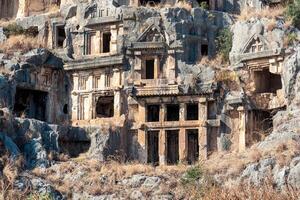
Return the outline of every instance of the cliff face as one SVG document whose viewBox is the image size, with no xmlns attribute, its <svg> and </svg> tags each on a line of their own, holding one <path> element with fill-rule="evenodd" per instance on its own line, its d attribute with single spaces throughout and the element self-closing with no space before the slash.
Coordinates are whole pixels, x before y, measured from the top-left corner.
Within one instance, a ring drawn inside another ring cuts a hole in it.
<svg viewBox="0 0 300 200">
<path fill-rule="evenodd" d="M 24 0 L 19 2 L 4 1 L 0 8 L 0 18 L 18 16 L 16 22 L 0 29 L 0 151 L 8 150 L 14 159 L 21 155 L 25 156 L 25 169 L 44 168 L 38 179 L 38 171 L 29 172 L 33 177 L 28 179 L 23 172 L 16 182 L 19 190 L 30 185 L 36 190 L 47 188 L 55 198 L 60 199 L 69 194 L 75 198 L 127 198 L 135 199 L 148 198 L 179 199 L 187 197 L 181 183 L 184 172 L 188 167 L 184 164 L 184 170 L 169 171 L 165 174 L 150 165 L 167 165 L 182 163 L 195 164 L 198 160 L 208 170 L 215 184 L 224 185 L 249 183 L 258 186 L 271 179 L 273 186 L 281 189 L 290 184 L 299 188 L 300 149 L 299 114 L 300 67 L 299 30 L 284 19 L 282 13 L 278 16 L 265 12 L 260 16 L 253 15 L 245 20 L 223 11 L 235 12 L 238 5 L 261 10 L 266 2 L 258 1 L 207 1 L 219 11 L 200 8 L 196 1 L 189 1 L 184 4 L 169 0 L 170 6 L 140 6 L 140 1 L 81 1 L 77 0 L 49 1 Z M 118 171 L 119 166 L 114 166 L 108 162 L 111 158 L 122 163 L 136 161 L 145 164 L 143 170 L 134 169 L 132 173 L 126 174 L 130 167 Z M 230 61 L 225 61 L 221 55 L 224 50 Z M 201 186 L 205 180 L 197 178 L 196 183 Z M 113 187 L 111 194 L 106 195 L 109 187 Z M 57 185 L 66 187 L 68 191 L 62 188 L 54 189 Z M 90 186 L 95 183 L 100 187 L 94 189 Z M 169 192 L 175 186 L 179 191 Z M 227 46 L 225 50 L 219 46 Z M 78 181 L 80 186 L 75 186 Z"/>
</svg>

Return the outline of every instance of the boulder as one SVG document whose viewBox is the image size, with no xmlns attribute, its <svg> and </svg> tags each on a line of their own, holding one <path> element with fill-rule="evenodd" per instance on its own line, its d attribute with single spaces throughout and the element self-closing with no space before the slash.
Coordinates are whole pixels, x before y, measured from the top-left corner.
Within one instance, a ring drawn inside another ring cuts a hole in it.
<svg viewBox="0 0 300 200">
<path fill-rule="evenodd" d="M 97 159 L 101 161 L 105 161 L 108 157 L 109 156 L 113 156 L 117 154 L 119 149 L 120 149 L 120 129 L 117 128 L 116 127 L 114 131 L 111 127 L 102 128 L 98 127 L 92 127 L 90 131 L 91 143 L 88 153 L 90 157 Z"/>
</svg>

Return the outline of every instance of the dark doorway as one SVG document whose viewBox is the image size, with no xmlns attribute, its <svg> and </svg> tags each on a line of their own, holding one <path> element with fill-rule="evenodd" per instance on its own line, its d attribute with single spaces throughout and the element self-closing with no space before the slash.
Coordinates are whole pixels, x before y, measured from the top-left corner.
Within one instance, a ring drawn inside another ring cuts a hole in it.
<svg viewBox="0 0 300 200">
<path fill-rule="evenodd" d="M 160 109 L 160 105 L 148 105 L 147 108 L 147 121 L 150 122 L 158 122 L 159 120 Z"/>
<path fill-rule="evenodd" d="M 109 32 L 105 32 L 107 33 L 103 33 L 103 51 L 101 52 L 106 53 L 110 52 L 110 47 L 111 37 L 111 33 Z"/>
<path fill-rule="evenodd" d="M 147 159 L 147 163 L 151 164 L 155 166 L 159 164 L 159 131 L 148 131 L 147 138 L 147 155 L 148 155 Z"/>
<path fill-rule="evenodd" d="M 61 26 L 56 26 L 56 46 L 59 47 L 63 47 L 64 42 L 66 38 L 65 27 L 64 25 L 59 25 Z"/>
<path fill-rule="evenodd" d="M 105 118 L 113 117 L 114 115 L 114 97 L 99 97 L 97 101 L 96 108 L 96 117 Z"/>
<path fill-rule="evenodd" d="M 179 131 L 177 130 L 168 130 L 167 132 L 166 130 L 167 138 L 167 163 L 170 164 L 177 164 L 179 160 L 179 138 L 178 140 Z"/>
<path fill-rule="evenodd" d="M 191 130 L 187 130 L 186 135 L 187 133 L 188 141 L 188 153 L 187 160 L 189 164 L 193 164 L 198 161 L 199 157 L 199 151 L 198 134 L 198 129 L 189 129 Z"/>
<path fill-rule="evenodd" d="M 277 90 L 282 89 L 282 87 L 281 76 L 276 74 L 271 73 L 270 74 L 269 69 L 265 69 L 261 71 L 254 71 L 254 77 L 256 92 L 259 93 L 276 93 Z"/>
<path fill-rule="evenodd" d="M 154 59 L 149 59 L 151 60 L 146 60 L 146 79 L 154 79 L 155 77 L 154 75 L 155 71 L 154 67 L 155 61 Z"/>
<path fill-rule="evenodd" d="M 14 108 L 14 112 L 17 117 L 21 117 L 32 118 L 37 119 L 42 121 L 46 121 L 46 106 L 47 102 L 48 94 L 47 92 L 17 88 L 16 91 Z"/>
<path fill-rule="evenodd" d="M 196 103 L 192 103 L 194 104 L 187 104 L 186 107 L 186 120 L 198 120 L 198 104 Z"/>
<path fill-rule="evenodd" d="M 208 54 L 208 45 L 206 44 L 202 44 L 201 47 L 201 55 L 203 56 L 207 56 Z"/>
<path fill-rule="evenodd" d="M 170 104 L 166 106 L 167 110 L 166 119 L 166 121 L 179 121 L 179 105 L 177 104 Z"/>
<path fill-rule="evenodd" d="M 188 55 L 188 61 L 191 63 L 195 63 L 197 61 L 198 57 L 198 43 L 195 41 L 193 41 L 187 44 L 189 45 L 188 48 L 189 48 Z"/>
</svg>

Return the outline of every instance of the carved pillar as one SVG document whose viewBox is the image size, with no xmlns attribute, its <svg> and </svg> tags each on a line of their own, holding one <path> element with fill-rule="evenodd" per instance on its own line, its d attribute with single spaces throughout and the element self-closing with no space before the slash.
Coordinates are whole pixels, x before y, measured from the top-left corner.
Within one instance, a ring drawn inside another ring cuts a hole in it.
<svg viewBox="0 0 300 200">
<path fill-rule="evenodd" d="M 18 10 L 16 19 L 17 18 L 21 18 L 26 17 L 29 15 L 29 9 L 28 2 L 29 4 L 28 0 L 19 0 L 19 6 Z"/>
<path fill-rule="evenodd" d="M 143 72 L 142 69 L 142 60 L 140 54 L 141 56 L 141 52 L 134 52 L 135 56 L 135 58 L 133 62 L 134 62 L 134 75 L 133 80 L 134 78 L 134 84 L 136 85 L 140 85 L 140 80 L 141 82 Z"/>
<path fill-rule="evenodd" d="M 239 108 L 238 106 L 239 118 L 240 123 L 239 126 L 239 152 L 245 151 L 246 147 L 246 115 L 244 107 L 240 106 Z"/>
<path fill-rule="evenodd" d="M 207 142 L 208 144 L 207 137 L 207 128 L 206 124 L 207 116 L 207 102 L 206 98 L 200 98 L 199 103 L 199 118 L 202 123 L 200 124 L 199 131 L 199 159 L 202 160 L 207 159 Z"/>
<path fill-rule="evenodd" d="M 145 127 L 142 126 L 145 124 L 145 115 L 146 117 L 145 110 L 145 104 L 144 102 L 140 102 L 139 107 L 138 105 L 139 118 L 138 118 L 142 127 L 141 126 L 138 130 L 138 142 L 140 146 L 139 155 L 139 160 L 143 163 L 147 163 L 147 155 L 146 138 L 146 132 Z"/>
<path fill-rule="evenodd" d="M 110 49 L 110 53 L 112 54 L 116 54 L 117 52 L 117 44 L 118 30 L 116 25 L 112 25 L 111 28 L 111 36 Z"/>
<path fill-rule="evenodd" d="M 179 159 L 181 162 L 185 162 L 187 157 L 187 151 L 188 145 L 187 143 L 188 139 L 187 141 L 187 136 L 186 132 L 184 128 L 181 128 L 179 131 Z"/>
<path fill-rule="evenodd" d="M 121 114 L 121 92 L 119 91 L 115 91 L 114 94 L 114 117 L 119 117 Z"/>
<path fill-rule="evenodd" d="M 165 165 L 166 163 L 166 131 L 164 130 L 160 130 L 159 133 L 159 164 L 161 165 Z"/>
<path fill-rule="evenodd" d="M 167 77 L 170 84 L 174 84 L 176 80 L 176 68 L 175 51 L 173 50 L 169 50 L 168 53 L 169 53 L 168 57 L 167 66 Z"/>
<path fill-rule="evenodd" d="M 185 103 L 180 103 L 179 108 L 180 106 L 179 111 L 179 118 L 180 124 L 183 123 L 184 123 L 185 119 L 186 112 L 185 109 L 186 111 L 185 107 Z"/>
</svg>

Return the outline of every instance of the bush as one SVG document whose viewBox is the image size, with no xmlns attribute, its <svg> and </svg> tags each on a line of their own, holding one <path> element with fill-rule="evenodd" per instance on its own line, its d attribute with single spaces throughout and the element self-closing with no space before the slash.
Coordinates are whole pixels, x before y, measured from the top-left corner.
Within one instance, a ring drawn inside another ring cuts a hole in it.
<svg viewBox="0 0 300 200">
<path fill-rule="evenodd" d="M 24 35 L 30 37 L 36 37 L 38 35 L 38 31 L 37 27 L 31 27 L 27 29 L 25 29 L 21 26 L 16 24 L 17 23 L 11 23 L 9 24 L 3 28 L 4 32 L 4 33 L 7 37 L 20 35 Z"/>
<path fill-rule="evenodd" d="M 228 27 L 219 31 L 218 36 L 217 34 L 217 39 L 216 44 L 218 52 L 221 54 L 223 60 L 227 62 L 229 62 L 229 54 L 231 50 L 232 46 L 232 42 L 233 34 Z"/>
<path fill-rule="evenodd" d="M 197 166 L 194 166 L 188 169 L 184 175 L 181 180 L 182 184 L 186 185 L 187 184 L 194 184 L 203 177 L 204 173 L 203 170 L 200 165 L 195 165 Z"/>
<path fill-rule="evenodd" d="M 285 13 L 286 15 L 286 16 L 292 20 L 293 25 L 299 28 L 300 28 L 300 0 L 294 0 L 289 4 L 288 5 Z"/>
</svg>

